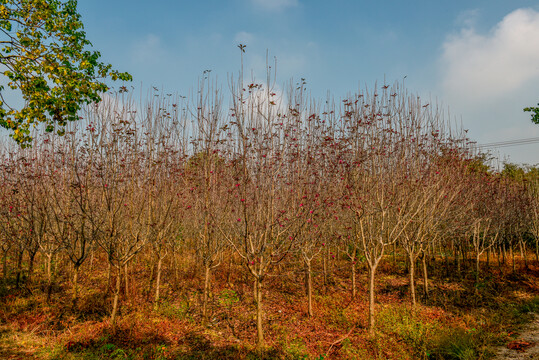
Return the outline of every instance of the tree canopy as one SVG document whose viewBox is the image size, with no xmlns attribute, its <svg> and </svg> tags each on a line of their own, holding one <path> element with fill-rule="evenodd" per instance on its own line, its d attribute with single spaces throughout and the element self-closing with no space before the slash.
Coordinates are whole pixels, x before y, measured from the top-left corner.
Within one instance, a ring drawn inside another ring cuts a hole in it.
<svg viewBox="0 0 539 360">
<path fill-rule="evenodd" d="M 526 112 L 530 112 L 532 113 L 532 117 L 531 119 L 535 124 L 539 124 L 539 104 L 538 102 L 538 107 L 527 107 L 523 109 Z"/>
<path fill-rule="evenodd" d="M 93 45 L 86 38 L 76 0 L 0 0 L 0 70 L 7 79 L 0 84 L 0 126 L 9 129 L 14 140 L 24 146 L 31 143 L 30 128 L 39 123 L 44 123 L 48 132 L 56 131 L 60 135 L 64 134 L 66 123 L 79 119 L 78 112 L 83 104 L 101 101 L 99 94 L 108 90 L 108 86 L 104 83 L 104 79 L 121 80 L 129 81 L 133 78 L 127 73 L 113 70 L 111 65 L 99 61 L 101 54 L 87 49 Z M 24 103 L 20 108 L 10 106 L 6 101 L 5 85 L 22 96 Z"/>
</svg>

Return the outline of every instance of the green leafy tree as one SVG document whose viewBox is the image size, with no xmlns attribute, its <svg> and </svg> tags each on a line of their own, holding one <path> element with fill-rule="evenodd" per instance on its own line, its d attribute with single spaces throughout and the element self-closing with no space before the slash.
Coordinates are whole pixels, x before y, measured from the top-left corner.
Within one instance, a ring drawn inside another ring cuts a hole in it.
<svg viewBox="0 0 539 360">
<path fill-rule="evenodd" d="M 14 140 L 26 147 L 31 141 L 30 128 L 39 123 L 44 123 L 48 132 L 56 131 L 60 135 L 64 134 L 66 123 L 79 119 L 78 112 L 82 105 L 100 101 L 99 94 L 108 90 L 107 85 L 103 82 L 105 78 L 128 81 L 132 79 L 131 75 L 113 70 L 111 65 L 99 62 L 100 52 L 87 50 L 92 44 L 86 38 L 76 0 L 0 0 L 0 70 L 7 79 L 7 86 L 21 95 L 24 103 L 18 110 L 5 102 L 5 81 L 0 82 L 0 126 L 10 130 Z"/>
<path fill-rule="evenodd" d="M 539 124 L 539 104 L 538 102 L 538 107 L 527 107 L 523 109 L 526 112 L 530 112 L 532 113 L 532 117 L 531 119 L 535 124 Z"/>
</svg>

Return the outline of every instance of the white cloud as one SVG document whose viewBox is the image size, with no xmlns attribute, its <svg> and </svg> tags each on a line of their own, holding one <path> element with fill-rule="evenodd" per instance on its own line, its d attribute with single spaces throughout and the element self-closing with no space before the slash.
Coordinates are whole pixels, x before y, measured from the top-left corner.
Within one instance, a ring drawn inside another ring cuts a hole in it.
<svg viewBox="0 0 539 360">
<path fill-rule="evenodd" d="M 274 12 L 278 12 L 290 7 L 294 7 L 299 5 L 299 0 L 250 0 L 255 6 L 263 10 Z"/>
<path fill-rule="evenodd" d="M 254 41 L 255 37 L 253 34 L 243 31 L 236 33 L 235 37 L 234 38 L 234 43 L 237 44 L 252 45 Z"/>
<path fill-rule="evenodd" d="M 538 102 L 539 88 L 539 12 L 529 9 L 518 9 L 508 14 L 487 33 L 480 33 L 474 29 L 473 19 L 478 16 L 477 11 L 462 15 L 457 21 L 463 27 L 459 33 L 448 37 L 443 45 L 443 51 L 440 61 L 440 90 L 445 103 L 449 105 L 452 115 L 462 119 L 463 126 L 471 131 L 467 134 L 479 143 L 485 143 L 533 137 L 539 135 L 539 126 L 531 124 L 529 113 L 524 113 L 522 109 L 527 106 L 532 106 Z M 513 162 L 539 163 L 539 144 L 525 146 L 500 148 L 498 154 L 502 159 L 508 156 Z"/>
<path fill-rule="evenodd" d="M 141 39 L 133 45 L 131 53 L 134 61 L 139 63 L 148 64 L 146 63 L 152 64 L 159 60 L 165 57 L 166 53 L 161 40 L 157 35 L 152 34 L 148 34 Z"/>
<path fill-rule="evenodd" d="M 464 11 L 460 13 L 456 20 L 456 24 L 461 27 L 469 28 L 473 28 L 475 25 L 479 16 L 479 10 L 477 9 L 470 9 Z"/>
<path fill-rule="evenodd" d="M 460 34 L 450 37 L 443 46 L 443 54 L 442 59 L 444 75 L 443 82 L 443 88 L 446 93 L 467 98 L 472 101 L 478 101 L 503 96 L 509 92 L 517 91 L 528 83 L 539 79 L 539 13 L 529 9 L 518 9 L 507 15 L 490 33 L 485 35 L 479 34 L 472 28 L 468 27 L 462 30 Z"/>
</svg>

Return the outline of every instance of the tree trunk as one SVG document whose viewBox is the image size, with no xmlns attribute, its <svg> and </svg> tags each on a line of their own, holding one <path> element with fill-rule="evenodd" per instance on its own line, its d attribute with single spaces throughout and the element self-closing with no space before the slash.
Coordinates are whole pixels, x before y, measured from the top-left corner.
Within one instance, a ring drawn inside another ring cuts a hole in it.
<svg viewBox="0 0 539 360">
<path fill-rule="evenodd" d="M 47 280 L 49 284 L 50 283 L 52 276 L 52 253 L 47 253 L 46 256 L 46 260 L 45 267 L 47 276 Z"/>
<path fill-rule="evenodd" d="M 109 293 L 111 284 L 112 271 L 111 266 L 112 266 L 110 261 L 108 262 L 107 271 L 107 283 L 105 295 Z"/>
<path fill-rule="evenodd" d="M 8 252 L 6 249 L 3 254 L 2 264 L 3 268 L 2 273 L 2 280 L 5 282 L 7 279 L 7 256 Z"/>
<path fill-rule="evenodd" d="M 462 246 L 461 251 L 462 258 L 462 262 L 463 270 L 466 271 L 468 270 L 467 257 L 467 252 L 464 246 Z"/>
<path fill-rule="evenodd" d="M 46 260 L 47 282 L 47 303 L 49 303 L 51 298 L 52 290 L 52 258 L 53 254 L 49 252 L 46 256 Z"/>
<path fill-rule="evenodd" d="M 354 256 L 351 263 L 351 268 L 352 286 L 352 296 L 353 300 L 355 298 L 357 293 L 356 278 L 356 261 L 355 256 Z"/>
<path fill-rule="evenodd" d="M 510 247 L 510 255 L 512 259 L 512 268 L 514 274 L 516 271 L 515 255 L 514 252 L 513 248 L 513 244 L 511 244 Z"/>
<path fill-rule="evenodd" d="M 227 285 L 230 284 L 231 270 L 233 260 L 233 256 L 230 254 L 228 257 L 227 273 L 226 278 L 226 283 Z"/>
<path fill-rule="evenodd" d="M 374 336 L 375 322 L 375 275 L 377 264 L 369 266 L 369 334 Z"/>
<path fill-rule="evenodd" d="M 307 287 L 308 307 L 308 316 L 311 317 L 313 316 L 312 301 L 312 273 L 311 260 L 309 260 L 304 263 L 306 263 L 307 281 L 306 283 Z"/>
<path fill-rule="evenodd" d="M 149 299 L 151 295 L 150 294 L 152 293 L 154 278 L 154 272 L 157 265 L 152 263 L 150 267 L 150 273 L 148 277 L 147 287 L 145 293 L 147 298 Z M 159 262 L 159 257 L 158 260 Z M 155 308 L 155 303 L 154 306 Z"/>
<path fill-rule="evenodd" d="M 455 255 L 457 263 L 457 273 L 460 274 L 461 272 L 461 264 L 459 250 L 457 249 L 456 255 Z"/>
<path fill-rule="evenodd" d="M 159 256 L 157 264 L 156 283 L 154 301 L 154 310 L 157 310 L 159 305 L 160 293 L 160 285 L 162 269 L 162 258 L 163 257 Z"/>
<path fill-rule="evenodd" d="M 128 264 L 127 261 L 124 265 L 124 271 L 125 285 L 124 290 L 126 300 L 127 299 L 129 299 L 129 275 L 128 268 Z"/>
<path fill-rule="evenodd" d="M 114 292 L 113 307 L 111 315 L 111 324 L 113 333 L 115 333 L 116 329 L 116 324 L 117 316 L 119 305 L 119 296 L 121 288 L 121 280 L 122 274 L 120 265 L 118 265 L 117 270 L 117 275 L 116 284 Z"/>
<path fill-rule="evenodd" d="M 476 284 L 479 283 L 480 265 L 480 254 L 481 253 L 477 252 L 476 257 L 476 270 L 475 268 L 476 276 Z M 476 288 L 477 290 L 477 287 Z"/>
<path fill-rule="evenodd" d="M 396 271 L 397 265 L 397 260 L 396 256 L 397 250 L 397 244 L 395 244 L 397 243 L 393 244 L 393 265 Z"/>
<path fill-rule="evenodd" d="M 202 313 L 203 323 L 205 325 L 207 321 L 207 312 L 208 302 L 210 283 L 211 269 L 211 265 L 209 264 L 205 264 L 205 275 L 204 280 L 203 301 L 203 309 Z"/>
<path fill-rule="evenodd" d="M 257 346 L 259 347 L 263 346 L 264 342 L 263 327 L 263 318 L 262 295 L 262 282 L 259 274 L 256 278 L 256 313 L 257 335 Z"/>
<path fill-rule="evenodd" d="M 23 253 L 21 250 L 18 255 L 16 269 L 16 288 L 18 288 L 20 287 L 20 283 L 22 272 L 22 267 Z"/>
<path fill-rule="evenodd" d="M 450 261 L 448 252 L 443 254 L 445 266 L 445 275 L 448 279 L 449 278 L 450 270 Z"/>
<path fill-rule="evenodd" d="M 425 299 L 428 299 L 429 294 L 428 279 L 428 270 L 427 265 L 426 258 L 425 254 L 423 254 L 422 261 L 423 272 L 424 292 Z"/>
<path fill-rule="evenodd" d="M 323 256 L 323 278 L 324 286 L 327 292 L 327 287 L 328 283 L 327 274 L 328 270 L 327 265 L 328 256 L 327 251 L 326 252 Z"/>
<path fill-rule="evenodd" d="M 412 307 L 415 308 L 416 304 L 415 281 L 414 283 L 415 264 L 415 260 L 410 252 L 409 257 L 410 266 L 409 269 L 409 281 L 410 285 L 411 301 Z"/>
<path fill-rule="evenodd" d="M 521 256 L 524 260 L 525 269 L 527 270 L 528 268 L 528 266 L 526 254 L 525 247 L 524 243 L 522 239 L 520 239 L 519 242 L 519 244 Z"/>
<path fill-rule="evenodd" d="M 73 306 L 75 306 L 77 302 L 78 298 L 78 277 L 80 265 L 75 264 L 74 266 L 73 273 L 73 287 L 72 300 Z"/>
<path fill-rule="evenodd" d="M 30 287 L 32 282 L 32 278 L 34 270 L 35 261 L 35 257 L 37 253 L 36 251 L 32 252 L 29 252 L 29 256 L 28 275 L 26 280 L 27 286 L 28 287 Z"/>
<path fill-rule="evenodd" d="M 93 272 L 93 267 L 95 250 L 90 250 L 90 265 L 89 263 L 90 270 L 89 268 L 90 273 Z"/>
</svg>

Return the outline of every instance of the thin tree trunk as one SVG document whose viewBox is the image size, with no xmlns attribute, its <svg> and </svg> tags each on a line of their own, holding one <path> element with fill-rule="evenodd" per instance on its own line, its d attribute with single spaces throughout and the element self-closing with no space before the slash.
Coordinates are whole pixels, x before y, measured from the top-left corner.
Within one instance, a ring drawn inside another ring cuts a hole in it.
<svg viewBox="0 0 539 360">
<path fill-rule="evenodd" d="M 415 264 L 415 260 L 410 252 L 409 257 L 410 266 L 409 269 L 409 281 L 410 285 L 411 301 L 412 307 L 415 308 L 416 304 L 415 281 L 414 283 Z"/>
<path fill-rule="evenodd" d="M 20 287 L 20 283 L 22 272 L 22 265 L 23 253 L 21 250 L 18 255 L 16 269 L 16 287 L 18 288 Z"/>
<path fill-rule="evenodd" d="M 162 269 L 162 258 L 163 257 L 159 256 L 157 264 L 156 283 L 155 287 L 154 306 L 154 310 L 157 310 L 159 305 L 160 293 L 160 285 Z"/>
<path fill-rule="evenodd" d="M 428 299 L 429 295 L 428 278 L 428 272 L 427 263 L 425 258 L 425 254 L 424 253 L 422 259 L 423 271 L 423 275 L 424 289 L 424 293 L 425 299 Z"/>
<path fill-rule="evenodd" d="M 524 260 L 525 269 L 527 270 L 528 268 L 528 266 L 526 254 L 525 247 L 522 240 L 519 240 L 519 244 L 521 256 Z"/>
<path fill-rule="evenodd" d="M 308 309 L 308 316 L 311 317 L 313 316 L 312 301 L 312 273 L 311 260 L 307 260 L 309 261 L 306 261 L 307 281 L 306 286 L 307 284 Z"/>
<path fill-rule="evenodd" d="M 510 255 L 512 259 L 512 268 L 514 274 L 516 271 L 515 256 L 513 248 L 513 244 L 511 244 L 510 249 Z"/>
<path fill-rule="evenodd" d="M 3 254 L 2 264 L 3 268 L 2 275 L 2 280 L 5 282 L 7 279 L 7 256 L 8 252 L 6 249 Z"/>
<path fill-rule="evenodd" d="M 211 270 L 211 265 L 209 264 L 205 264 L 205 275 L 204 280 L 203 301 L 203 311 L 202 315 L 203 319 L 203 324 L 206 324 L 207 320 L 207 312 L 210 282 Z"/>
<path fill-rule="evenodd" d="M 90 270 L 89 268 L 90 273 L 93 272 L 93 267 L 95 250 L 90 250 Z"/>
<path fill-rule="evenodd" d="M 328 247 L 328 278 L 331 283 L 333 283 L 334 277 L 335 258 L 335 254 L 334 256 Z"/>
<path fill-rule="evenodd" d="M 28 275 L 26 280 L 27 286 L 27 287 L 31 286 L 33 273 L 34 273 L 35 257 L 37 253 L 37 252 L 30 253 L 29 251 L 29 256 Z"/>
<path fill-rule="evenodd" d="M 46 256 L 46 261 L 45 265 L 47 277 L 48 282 L 50 283 L 52 276 L 52 253 L 47 253 Z"/>
<path fill-rule="evenodd" d="M 124 286 L 125 294 L 125 298 L 128 299 L 129 299 L 129 274 L 128 269 L 128 265 L 127 261 L 124 265 L 124 270 L 125 288 Z"/>
<path fill-rule="evenodd" d="M 111 320 L 112 330 L 114 334 L 116 330 L 116 324 L 117 316 L 119 305 L 119 296 L 121 288 L 121 276 L 122 278 L 121 266 L 118 265 L 117 270 L 117 275 L 116 284 L 114 292 L 113 307 L 111 315 Z"/>
<path fill-rule="evenodd" d="M 457 251 L 455 257 L 456 255 L 457 267 L 457 273 L 460 274 L 461 272 L 461 265 L 460 256 L 459 252 L 460 252 L 458 248 L 457 247 Z"/>
<path fill-rule="evenodd" d="M 356 276 L 356 260 L 355 256 L 354 256 L 351 262 L 351 268 L 352 286 L 352 298 L 355 298 L 357 293 Z"/>
<path fill-rule="evenodd" d="M 449 252 L 447 252 L 443 255 L 445 255 L 446 269 L 446 276 L 448 279 L 452 270 L 451 263 L 450 255 Z"/>
<path fill-rule="evenodd" d="M 397 256 L 396 258 L 397 250 L 397 243 L 393 244 L 393 264 L 396 270 L 397 266 Z"/>
<path fill-rule="evenodd" d="M 154 273 L 156 266 L 156 264 L 155 264 L 152 263 L 151 267 L 150 265 L 150 274 L 148 278 L 147 287 L 147 289 L 145 293 L 146 294 L 148 299 L 150 298 L 153 287 L 154 277 Z"/>
<path fill-rule="evenodd" d="M 228 257 L 227 273 L 226 278 L 226 283 L 227 285 L 230 284 L 231 268 L 233 260 L 233 258 L 231 254 Z"/>
<path fill-rule="evenodd" d="M 47 303 L 49 303 L 51 298 L 52 290 L 52 258 L 53 254 L 52 253 L 48 253 L 46 257 L 47 262 L 46 260 L 47 281 Z"/>
<path fill-rule="evenodd" d="M 264 345 L 263 324 L 262 289 L 262 283 L 259 275 L 258 277 L 257 275 L 255 285 L 256 283 L 256 313 L 257 335 L 257 346 L 260 347 Z"/>
<path fill-rule="evenodd" d="M 467 258 L 467 254 L 466 250 L 464 246 L 461 247 L 462 262 L 463 270 L 466 271 L 468 270 Z"/>
<path fill-rule="evenodd" d="M 479 281 L 480 269 L 480 254 L 481 253 L 477 252 L 476 257 L 476 267 L 475 272 L 476 272 L 475 276 L 476 278 L 476 285 Z M 476 288 L 477 290 L 477 287 Z"/>
<path fill-rule="evenodd" d="M 375 275 L 377 264 L 369 266 L 369 334 L 374 336 L 375 322 Z"/>
<path fill-rule="evenodd" d="M 327 264 L 328 256 L 327 251 L 326 249 L 326 254 L 323 255 L 323 278 L 324 286 L 326 289 L 327 291 L 328 279 L 328 274 L 327 276 L 328 268 Z"/>
<path fill-rule="evenodd" d="M 75 264 L 73 270 L 73 287 L 72 300 L 73 306 L 75 306 L 77 302 L 78 298 L 78 277 L 80 265 Z"/>
<path fill-rule="evenodd" d="M 109 260 L 107 268 L 107 283 L 105 295 L 109 293 L 111 284 L 112 271 L 111 266 L 112 266 Z"/>
</svg>

